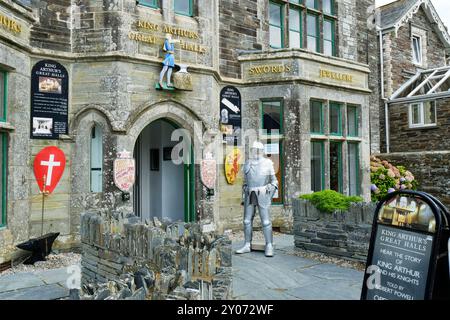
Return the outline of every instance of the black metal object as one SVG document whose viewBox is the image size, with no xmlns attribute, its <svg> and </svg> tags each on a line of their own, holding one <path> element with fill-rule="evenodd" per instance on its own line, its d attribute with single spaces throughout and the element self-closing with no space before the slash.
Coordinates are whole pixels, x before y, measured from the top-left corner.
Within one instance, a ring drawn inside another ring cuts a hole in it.
<svg viewBox="0 0 450 320">
<path fill-rule="evenodd" d="M 45 261 L 47 256 L 51 253 L 53 244 L 56 239 L 61 233 L 50 233 L 43 236 L 37 238 L 31 239 L 27 241 L 17 245 L 16 247 L 23 250 L 31 252 L 31 256 L 23 263 L 28 265 L 33 264 L 38 261 Z"/>
<path fill-rule="evenodd" d="M 368 288 L 368 281 L 371 275 L 368 271 L 374 265 L 374 251 L 378 240 L 377 237 L 379 227 L 394 229 L 400 231 L 414 233 L 419 236 L 423 236 L 432 237 L 433 241 L 429 260 L 429 264 L 426 269 L 427 273 L 422 275 L 426 282 L 424 296 L 424 300 L 429 300 L 450 299 L 450 287 L 448 251 L 448 242 L 450 235 L 450 214 L 448 210 L 439 200 L 432 196 L 423 192 L 407 191 L 398 191 L 388 195 L 388 196 L 378 203 L 375 213 L 374 218 L 368 256 L 367 260 L 361 297 L 362 300 L 367 300 L 369 290 L 374 290 Z M 382 208 L 393 199 L 401 196 L 405 196 L 409 198 L 414 198 L 423 202 L 429 206 L 433 213 L 436 223 L 435 233 L 426 232 L 422 230 L 412 229 L 383 223 L 379 221 L 379 215 Z M 396 280 L 388 278 L 387 275 L 380 275 L 385 277 L 395 284 Z"/>
</svg>

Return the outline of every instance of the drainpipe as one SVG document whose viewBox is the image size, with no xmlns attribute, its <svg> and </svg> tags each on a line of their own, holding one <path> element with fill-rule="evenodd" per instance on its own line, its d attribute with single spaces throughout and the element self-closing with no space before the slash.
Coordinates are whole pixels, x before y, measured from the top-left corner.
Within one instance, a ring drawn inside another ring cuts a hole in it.
<svg viewBox="0 0 450 320">
<path fill-rule="evenodd" d="M 388 100 L 385 96 L 384 72 L 384 65 L 383 44 L 383 33 L 381 28 L 380 27 L 379 34 L 380 58 L 381 78 L 381 98 L 383 102 L 384 100 L 385 118 L 385 130 L 386 138 L 385 136 L 386 142 L 386 153 L 390 153 L 390 138 L 389 127 Z"/>
</svg>

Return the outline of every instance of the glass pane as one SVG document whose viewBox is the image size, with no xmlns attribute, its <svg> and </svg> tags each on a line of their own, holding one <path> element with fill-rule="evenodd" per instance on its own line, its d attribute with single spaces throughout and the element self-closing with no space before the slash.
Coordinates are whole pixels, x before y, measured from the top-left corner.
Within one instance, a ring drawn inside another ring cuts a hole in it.
<svg viewBox="0 0 450 320">
<path fill-rule="evenodd" d="M 1 193 L 0 200 L 0 226 L 2 226 L 6 225 L 6 220 L 4 208 L 3 197 L 4 192 L 6 192 L 4 184 L 4 166 L 7 165 L 3 162 L 5 155 L 3 154 L 4 150 L 4 134 L 0 134 L 0 189 Z"/>
<path fill-rule="evenodd" d="M 277 26 L 281 27 L 282 23 L 281 22 L 281 6 L 277 5 L 273 3 L 270 3 L 269 24 Z"/>
<path fill-rule="evenodd" d="M 332 42 L 328 41 L 324 41 L 324 54 L 330 56 L 334 55 L 333 54 L 333 47 Z"/>
<path fill-rule="evenodd" d="M 359 195 L 359 148 L 358 144 L 354 143 L 349 143 L 348 146 L 348 153 L 349 175 L 349 192 L 350 196 Z"/>
<path fill-rule="evenodd" d="M 307 41 L 307 46 L 308 50 L 317 52 L 318 51 L 317 48 L 317 39 L 314 37 L 308 36 Z"/>
<path fill-rule="evenodd" d="M 435 102 L 427 102 L 425 103 L 424 104 L 424 123 L 427 124 L 435 124 L 436 120 L 436 113 L 435 106 Z"/>
<path fill-rule="evenodd" d="M 314 133 L 322 133 L 322 104 L 319 102 L 313 102 L 311 105 L 311 113 L 310 111 L 311 117 L 311 132 Z"/>
<path fill-rule="evenodd" d="M 95 125 L 91 133 L 91 159 L 90 163 L 91 167 L 91 192 L 102 192 L 103 163 L 103 135 L 101 127 Z"/>
<path fill-rule="evenodd" d="M 277 130 L 277 132 L 273 132 L 273 134 L 281 133 L 281 102 L 277 101 L 273 101 L 275 102 L 264 102 L 263 107 L 263 129 L 267 130 L 267 133 L 270 134 L 272 130 Z"/>
<path fill-rule="evenodd" d="M 332 14 L 333 13 L 332 4 L 332 0 L 322 0 L 322 9 L 324 13 Z"/>
<path fill-rule="evenodd" d="M 333 32 L 332 29 L 333 23 L 325 20 L 324 23 L 324 39 L 327 40 L 332 41 L 333 36 Z"/>
<path fill-rule="evenodd" d="M 316 38 L 318 30 L 317 29 L 317 16 L 313 15 L 307 15 L 307 34 L 311 36 L 315 36 Z"/>
<path fill-rule="evenodd" d="M 191 14 L 191 10 L 190 5 L 191 0 L 174 0 L 174 4 L 175 12 L 177 13 L 189 15 Z"/>
<path fill-rule="evenodd" d="M 323 161 L 324 157 L 323 156 L 323 142 L 312 142 L 311 145 L 311 190 L 314 192 L 322 191 L 324 187 L 323 184 L 323 170 L 324 166 Z"/>
<path fill-rule="evenodd" d="M 282 39 L 281 28 L 273 26 L 271 26 L 269 27 L 270 33 L 270 46 L 276 48 L 281 48 L 282 46 Z"/>
<path fill-rule="evenodd" d="M 278 181 L 279 190 L 274 194 L 272 201 L 273 204 L 283 204 L 283 196 L 282 163 L 281 159 L 282 153 L 282 146 L 280 141 L 272 141 L 266 146 L 267 158 L 273 161 L 275 173 Z"/>
<path fill-rule="evenodd" d="M 341 113 L 340 115 L 341 110 L 340 105 L 336 104 L 331 104 L 330 107 L 330 118 L 329 123 L 330 121 L 330 134 L 335 134 L 339 135 L 342 134 L 341 130 L 341 126 L 342 127 L 340 123 L 341 119 Z"/>
<path fill-rule="evenodd" d="M 157 7 L 157 0 L 140 0 L 139 3 L 139 4 L 152 7 Z"/>
<path fill-rule="evenodd" d="M 413 37 L 413 54 L 414 62 L 419 63 L 421 63 L 422 58 L 421 47 L 420 38 L 416 37 Z"/>
<path fill-rule="evenodd" d="M 291 0 L 288 2 L 296 4 L 301 4 L 301 0 Z"/>
<path fill-rule="evenodd" d="M 412 124 L 419 124 L 421 123 L 420 116 L 420 105 L 416 104 L 415 104 L 411 106 L 411 114 L 412 120 L 411 118 Z"/>
<path fill-rule="evenodd" d="M 290 9 L 289 12 L 289 26 L 290 30 L 300 31 L 300 12 L 297 10 Z"/>
<path fill-rule="evenodd" d="M 5 81 L 6 81 L 5 77 L 5 73 L 1 72 L 0 73 L 0 119 L 4 119 L 5 117 L 4 110 L 5 112 Z"/>
<path fill-rule="evenodd" d="M 312 8 L 316 8 L 316 0 L 306 0 L 305 2 L 306 6 Z"/>
<path fill-rule="evenodd" d="M 291 31 L 290 31 L 289 35 L 290 47 L 293 48 L 301 48 L 301 39 L 300 34 L 299 32 Z"/>
<path fill-rule="evenodd" d="M 335 191 L 337 192 L 341 192 L 341 179 L 342 175 L 341 168 L 342 170 L 341 157 L 341 143 L 330 142 L 330 189 Z"/>
<path fill-rule="evenodd" d="M 356 137 L 359 135 L 358 132 L 358 108 L 349 106 L 347 109 L 347 121 L 348 135 L 351 136 Z"/>
</svg>

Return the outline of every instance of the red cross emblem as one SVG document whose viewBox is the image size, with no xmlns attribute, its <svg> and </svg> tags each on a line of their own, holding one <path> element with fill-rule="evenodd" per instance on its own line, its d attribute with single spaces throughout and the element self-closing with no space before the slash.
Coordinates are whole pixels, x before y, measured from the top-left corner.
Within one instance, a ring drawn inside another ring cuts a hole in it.
<svg viewBox="0 0 450 320">
<path fill-rule="evenodd" d="M 46 192 L 44 193 L 50 194 L 53 192 L 60 180 L 64 172 L 66 161 L 65 155 L 63 151 L 56 147 L 52 146 L 42 149 L 36 156 L 34 162 L 34 174 L 41 192 Z"/>
</svg>

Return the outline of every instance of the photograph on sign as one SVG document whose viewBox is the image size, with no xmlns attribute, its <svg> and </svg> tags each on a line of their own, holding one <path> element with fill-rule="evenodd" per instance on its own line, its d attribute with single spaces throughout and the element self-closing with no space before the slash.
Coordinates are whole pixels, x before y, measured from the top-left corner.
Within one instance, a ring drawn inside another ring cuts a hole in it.
<svg viewBox="0 0 450 320">
<path fill-rule="evenodd" d="M 62 92 L 62 83 L 61 79 L 46 77 L 39 77 L 39 92 L 44 93 L 50 93 L 61 94 Z"/>
<path fill-rule="evenodd" d="M 33 134 L 38 134 L 51 135 L 53 130 L 53 119 L 51 118 L 40 118 L 34 117 L 33 120 Z"/>
</svg>

